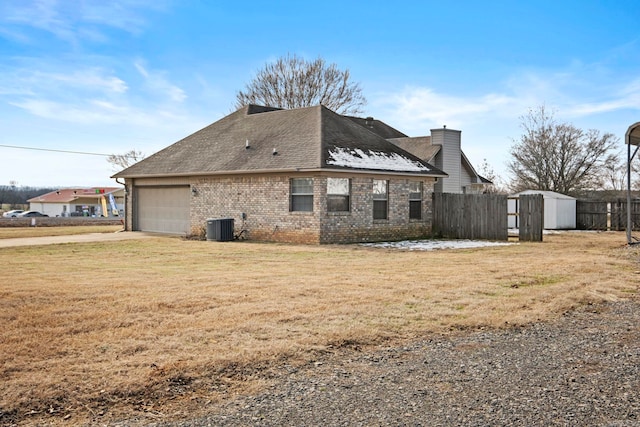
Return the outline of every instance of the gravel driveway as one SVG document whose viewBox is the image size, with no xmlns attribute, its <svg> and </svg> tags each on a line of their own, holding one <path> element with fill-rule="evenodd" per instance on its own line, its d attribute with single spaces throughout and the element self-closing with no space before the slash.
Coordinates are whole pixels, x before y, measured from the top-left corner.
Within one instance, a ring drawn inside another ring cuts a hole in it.
<svg viewBox="0 0 640 427">
<path fill-rule="evenodd" d="M 500 330 L 467 332 L 451 337 L 437 337 L 398 348 L 388 348 L 373 352 L 342 348 L 302 368 L 283 367 L 271 388 L 259 395 L 241 398 L 211 409 L 211 416 L 172 424 L 155 424 L 169 427 L 214 426 L 551 426 L 640 426 L 640 301 L 634 300 L 585 306 L 552 322 Z"/>
</svg>

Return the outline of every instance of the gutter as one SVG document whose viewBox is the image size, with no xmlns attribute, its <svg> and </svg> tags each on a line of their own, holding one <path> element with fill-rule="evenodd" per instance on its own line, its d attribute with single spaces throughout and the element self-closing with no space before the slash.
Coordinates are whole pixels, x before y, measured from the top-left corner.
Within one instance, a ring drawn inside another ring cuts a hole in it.
<svg viewBox="0 0 640 427">
<path fill-rule="evenodd" d="M 363 169 L 341 169 L 319 168 L 289 168 L 287 169 L 261 169 L 237 171 L 195 172 L 167 174 L 168 173 L 160 174 L 130 175 L 126 176 L 112 176 L 118 183 L 124 185 L 117 180 L 120 178 L 128 179 L 147 178 L 191 177 L 196 176 L 211 176 L 234 175 L 259 174 L 292 173 L 310 173 L 327 172 L 355 174 L 382 175 L 410 176 L 414 177 L 419 176 L 423 177 L 444 178 L 450 176 L 445 173 L 419 173 L 403 171 L 376 170 L 372 169 L 365 170 Z"/>
</svg>

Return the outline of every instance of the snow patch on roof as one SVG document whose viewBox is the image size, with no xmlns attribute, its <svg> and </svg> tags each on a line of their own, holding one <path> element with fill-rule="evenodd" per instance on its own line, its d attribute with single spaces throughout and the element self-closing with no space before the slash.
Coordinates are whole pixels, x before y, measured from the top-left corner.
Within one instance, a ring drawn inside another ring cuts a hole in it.
<svg viewBox="0 0 640 427">
<path fill-rule="evenodd" d="M 363 169 L 369 169 L 399 171 L 430 171 L 431 169 L 423 164 L 397 153 L 392 153 L 371 151 L 365 152 L 360 149 L 352 149 L 337 147 L 327 153 L 330 155 L 326 162 L 329 165 L 339 166 Z"/>
</svg>

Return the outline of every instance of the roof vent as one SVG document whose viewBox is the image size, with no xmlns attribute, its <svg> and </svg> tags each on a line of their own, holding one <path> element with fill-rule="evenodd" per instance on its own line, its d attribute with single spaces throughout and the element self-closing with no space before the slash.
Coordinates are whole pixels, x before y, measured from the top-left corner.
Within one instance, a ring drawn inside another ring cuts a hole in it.
<svg viewBox="0 0 640 427">
<path fill-rule="evenodd" d="M 278 156 L 278 152 L 276 148 L 274 148 L 272 152 L 272 155 L 276 156 L 277 154 Z"/>
<path fill-rule="evenodd" d="M 251 148 L 248 138 L 245 143 L 245 149 L 249 149 Z"/>
</svg>

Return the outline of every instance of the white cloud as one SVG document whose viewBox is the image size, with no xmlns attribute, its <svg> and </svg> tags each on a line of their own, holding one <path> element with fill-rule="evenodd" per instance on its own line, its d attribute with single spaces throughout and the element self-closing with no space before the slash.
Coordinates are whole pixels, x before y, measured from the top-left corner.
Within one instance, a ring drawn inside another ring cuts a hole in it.
<svg viewBox="0 0 640 427">
<path fill-rule="evenodd" d="M 390 122 L 412 135 L 417 131 L 424 135 L 425 129 L 446 125 L 450 128 L 458 128 L 480 120 L 487 115 L 496 116 L 508 116 L 513 111 L 522 107 L 521 100 L 507 94 L 491 93 L 475 97 L 466 97 L 439 93 L 430 88 L 420 87 L 407 87 L 398 93 L 386 95 L 374 102 L 385 111 L 384 116 Z"/>
<path fill-rule="evenodd" d="M 380 112 L 380 117 L 397 127 L 404 132 L 414 136 L 428 133 L 428 129 L 445 125 L 450 128 L 460 129 L 487 123 L 497 123 L 507 121 L 519 122 L 519 118 L 529 109 L 544 104 L 556 111 L 559 119 L 567 120 L 623 110 L 640 110 L 640 79 L 623 82 L 602 81 L 600 74 L 589 75 L 584 69 L 576 70 L 550 72 L 526 70 L 518 73 L 495 85 L 490 93 L 469 95 L 441 93 L 430 87 L 406 87 L 397 92 L 380 94 L 372 98 L 372 103 Z M 572 68 L 580 65 L 572 64 Z"/>
<path fill-rule="evenodd" d="M 17 30 L 4 27 L 0 27 L 0 36 L 12 41 L 17 42 L 21 44 L 27 44 L 30 40 L 28 36 Z"/>
<path fill-rule="evenodd" d="M 154 2 L 129 1 L 111 2 L 106 2 L 103 0 L 96 0 L 92 1 L 85 1 L 81 10 L 81 14 L 80 19 L 85 22 L 117 28 L 129 32 L 136 33 L 146 26 L 146 21 L 136 9 L 153 7 Z M 155 3 L 160 4 L 160 2 Z"/>
<path fill-rule="evenodd" d="M 20 108 L 35 116 L 44 118 L 81 124 L 94 123 L 114 123 L 125 116 L 120 108 L 119 112 L 112 108 L 105 108 L 105 105 L 90 101 L 85 104 L 71 104 L 42 99 L 27 99 L 22 101 L 12 102 L 9 104 Z"/>
<path fill-rule="evenodd" d="M 185 117 L 175 112 L 164 109 L 150 110 L 129 105 L 124 102 L 117 104 L 102 99 L 90 99 L 73 102 L 65 102 L 43 99 L 26 99 L 21 101 L 10 102 L 10 105 L 23 109 L 31 115 L 47 119 L 84 125 L 114 124 L 123 125 L 132 125 L 152 128 L 168 126 L 171 121 L 180 122 L 185 121 Z"/>
<path fill-rule="evenodd" d="M 55 61 L 29 59 L 10 69 L 0 67 L 0 100 L 4 100 L 6 105 L 17 107 L 34 116 L 59 121 L 83 124 L 120 123 L 163 127 L 171 120 L 192 121 L 186 120 L 183 102 L 187 97 L 185 91 L 168 81 L 164 72 L 149 71 L 140 63 L 134 64 L 137 71 L 144 79 L 140 80 L 135 72 L 127 77 L 121 77 L 112 71 L 99 66 L 80 67 L 76 64 L 71 64 Z"/>
<path fill-rule="evenodd" d="M 46 81 L 47 78 L 63 85 L 68 86 L 93 90 L 102 90 L 106 92 L 117 93 L 125 93 L 128 89 L 127 84 L 121 79 L 115 76 L 107 75 L 105 71 L 98 68 L 91 68 L 82 70 L 76 70 L 70 73 L 55 73 L 49 74 L 40 72 L 36 73 L 39 80 Z"/>
<path fill-rule="evenodd" d="M 103 43 L 109 41 L 103 29 L 114 28 L 133 34 L 140 33 L 147 25 L 145 15 L 149 10 L 161 11 L 165 9 L 166 2 L 162 0 L 120 0 L 116 2 L 107 2 L 103 0 L 68 1 L 64 0 L 21 0 L 0 3 L 0 21 L 12 27 L 12 30 L 4 29 L 0 33 L 14 40 L 25 43 L 30 41 L 28 29 L 38 29 L 52 34 L 57 38 L 76 45 L 88 40 Z"/>
<path fill-rule="evenodd" d="M 60 14 L 60 3 L 56 0 L 31 0 L 33 1 L 11 2 L 4 4 L 2 9 L 3 21 L 10 24 L 17 24 L 38 29 L 49 32 L 61 39 L 72 42 L 75 38 L 71 18 Z"/>
<path fill-rule="evenodd" d="M 0 95 L 15 95 L 39 97 L 50 97 L 55 96 L 66 97 L 85 97 L 94 94 L 100 94 L 106 96 L 115 96 L 127 92 L 128 87 L 124 80 L 99 67 L 90 67 L 80 68 L 56 62 L 46 61 L 29 61 L 11 69 L 0 69 Z"/>
<path fill-rule="evenodd" d="M 620 89 L 614 89 L 615 93 L 612 93 L 610 98 L 601 99 L 596 102 L 588 102 L 572 105 L 567 108 L 566 115 L 573 117 L 580 117 L 603 113 L 612 112 L 625 109 L 640 110 L 640 78 L 623 85 Z"/>
<path fill-rule="evenodd" d="M 165 76 L 166 73 L 162 72 L 149 72 L 141 61 L 136 61 L 134 64 L 140 75 L 144 77 L 147 87 L 151 90 L 153 94 L 168 98 L 172 101 L 178 103 L 182 103 L 187 97 L 186 93 L 179 87 L 169 82 Z"/>
</svg>

